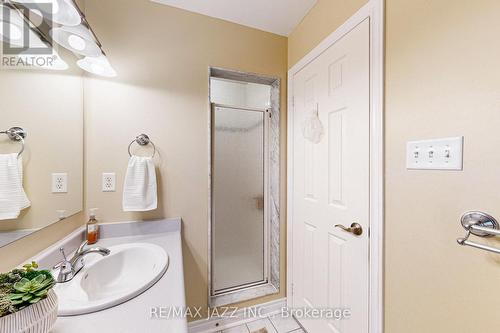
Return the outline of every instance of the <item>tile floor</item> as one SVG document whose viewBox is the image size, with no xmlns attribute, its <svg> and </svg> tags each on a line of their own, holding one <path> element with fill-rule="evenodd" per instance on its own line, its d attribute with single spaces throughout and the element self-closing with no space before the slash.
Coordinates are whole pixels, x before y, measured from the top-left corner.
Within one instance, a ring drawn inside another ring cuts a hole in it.
<svg viewBox="0 0 500 333">
<path fill-rule="evenodd" d="M 271 317 L 250 322 L 244 325 L 239 326 L 223 330 L 217 333 L 250 333 L 256 331 L 263 328 L 267 329 L 268 333 L 306 333 L 294 319 L 290 317 L 286 318 L 279 316 L 271 316 Z"/>
</svg>

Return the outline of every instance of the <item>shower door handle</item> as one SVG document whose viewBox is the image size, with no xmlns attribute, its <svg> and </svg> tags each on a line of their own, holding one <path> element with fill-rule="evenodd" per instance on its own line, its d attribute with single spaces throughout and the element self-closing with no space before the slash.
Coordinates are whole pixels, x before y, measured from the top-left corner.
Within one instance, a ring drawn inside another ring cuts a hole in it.
<svg viewBox="0 0 500 333">
<path fill-rule="evenodd" d="M 363 229 L 361 225 L 357 223 L 352 223 L 350 227 L 348 228 L 340 224 L 335 225 L 336 228 L 340 228 L 345 231 L 353 234 L 354 235 L 359 236 L 363 234 Z"/>
</svg>

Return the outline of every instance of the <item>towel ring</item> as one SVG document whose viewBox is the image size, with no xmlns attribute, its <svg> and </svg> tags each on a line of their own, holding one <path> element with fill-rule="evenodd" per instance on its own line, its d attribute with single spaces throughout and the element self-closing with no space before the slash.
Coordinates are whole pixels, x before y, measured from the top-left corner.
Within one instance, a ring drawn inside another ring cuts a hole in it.
<svg viewBox="0 0 500 333">
<path fill-rule="evenodd" d="M 13 141 L 20 142 L 22 145 L 20 152 L 19 152 L 17 157 L 19 158 L 21 156 L 25 149 L 25 143 L 24 139 L 26 138 L 27 134 L 27 133 L 23 128 L 19 127 L 13 127 L 5 131 L 0 131 L 0 134 L 6 134 L 9 138 L 9 139 Z"/>
<path fill-rule="evenodd" d="M 135 141 L 138 145 L 143 146 L 145 146 L 149 144 L 151 144 L 152 145 L 154 149 L 153 153 L 151 157 L 152 158 L 155 156 L 156 152 L 156 148 L 155 144 L 151 141 L 148 135 L 144 134 L 141 134 L 138 136 L 129 144 L 128 149 L 129 156 L 132 157 L 131 148 L 132 145 Z"/>
</svg>

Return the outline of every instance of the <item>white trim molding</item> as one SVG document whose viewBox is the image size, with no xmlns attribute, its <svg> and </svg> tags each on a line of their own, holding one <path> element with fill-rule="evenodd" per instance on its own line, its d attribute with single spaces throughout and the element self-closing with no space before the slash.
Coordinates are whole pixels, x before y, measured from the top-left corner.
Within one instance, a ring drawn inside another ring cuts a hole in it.
<svg viewBox="0 0 500 333">
<path fill-rule="evenodd" d="M 293 293 L 292 264 L 293 232 L 292 214 L 293 164 L 293 93 L 294 89 L 293 84 L 294 75 L 319 56 L 355 27 L 368 18 L 370 19 L 370 229 L 370 266 L 369 333 L 383 333 L 384 325 L 384 313 L 383 304 L 384 290 L 383 279 L 384 255 L 383 251 L 384 237 L 384 83 L 384 0 L 371 0 L 289 70 L 288 75 L 288 149 L 287 162 L 288 166 L 287 207 L 287 305 L 293 308 L 291 293 Z"/>
</svg>

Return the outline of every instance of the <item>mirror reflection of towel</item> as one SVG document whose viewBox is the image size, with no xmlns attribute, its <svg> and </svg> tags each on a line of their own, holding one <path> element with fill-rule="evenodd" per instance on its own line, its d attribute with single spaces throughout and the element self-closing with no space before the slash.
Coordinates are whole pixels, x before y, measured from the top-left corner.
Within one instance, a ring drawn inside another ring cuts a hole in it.
<svg viewBox="0 0 500 333">
<path fill-rule="evenodd" d="M 157 209 L 157 187 L 155 166 L 151 157 L 145 157 L 133 156 L 129 159 L 127 173 L 125 179 L 123 194 L 123 211 L 130 212 L 149 211 Z"/>
<path fill-rule="evenodd" d="M 31 205 L 31 203 L 27 197 L 23 187 L 23 174 L 22 157 L 18 157 L 18 153 L 12 154 L 0 154 L 0 220 L 17 219 L 21 211 Z"/>
</svg>

